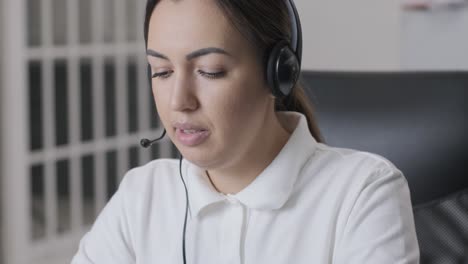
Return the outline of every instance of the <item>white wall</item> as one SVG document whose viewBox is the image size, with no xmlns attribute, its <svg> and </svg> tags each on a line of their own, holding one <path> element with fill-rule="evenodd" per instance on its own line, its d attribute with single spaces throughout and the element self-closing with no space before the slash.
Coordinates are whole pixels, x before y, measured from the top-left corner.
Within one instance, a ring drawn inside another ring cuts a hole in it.
<svg viewBox="0 0 468 264">
<path fill-rule="evenodd" d="M 303 69 L 308 70 L 397 70 L 400 66 L 399 38 L 400 34 L 400 2 L 395 0 L 386 1 L 364 0 L 347 1 L 343 0 L 296 0 L 295 3 L 301 18 L 303 31 Z"/>
<path fill-rule="evenodd" d="M 3 256 L 3 218 L 2 195 L 3 197 L 2 188 L 2 181 L 3 177 L 2 170 L 3 172 L 2 163 L 3 158 L 2 155 L 2 151 L 0 151 L 0 259 L 0 263 L 4 263 Z M 2 76 L 3 72 L 3 43 L 2 39 L 3 35 L 3 25 L 4 25 L 3 21 L 0 21 L 0 105 L 2 102 L 3 80 Z M 0 113 L 0 150 L 2 149 L 2 125 L 3 123 L 2 116 Z M 3 4 L 3 0 L 0 0 L 0 16 L 3 17 L 3 13 L 2 13 L 4 9 Z"/>
<path fill-rule="evenodd" d="M 363 0 L 350 1 L 340 0 L 295 0 L 302 21 L 303 35 L 303 70 L 310 70 L 378 71 L 411 70 L 468 70 L 468 4 L 457 8 L 440 7 L 433 9 L 413 11 L 403 10 L 401 5 L 404 1 L 396 0 L 385 1 Z"/>
<path fill-rule="evenodd" d="M 27 75 L 24 62 L 24 51 L 25 35 L 23 29 L 26 23 L 24 15 L 26 1 L 10 0 L 0 0 L 2 6 L 0 10 L 1 44 L 0 52 L 2 67 L 0 71 L 2 75 L 1 86 L 0 120 L 2 124 L 0 141 L 1 146 L 0 150 L 1 162 L 1 176 L 2 186 L 0 202 L 2 213 L 2 231 L 3 263 L 8 264 L 25 264 L 29 251 L 25 253 L 25 246 L 29 240 L 28 195 L 29 188 L 27 183 L 29 166 L 25 166 L 25 158 L 28 150 L 27 141 L 27 107 L 25 107 L 25 98 L 27 98 L 26 87 L 27 80 L 23 78 Z"/>
<path fill-rule="evenodd" d="M 457 9 L 437 9 L 420 12 L 403 12 L 402 19 L 402 31 L 401 40 L 402 44 L 401 48 L 402 52 L 402 69 L 412 70 L 416 69 L 449 70 L 468 70 L 468 6 Z"/>
</svg>

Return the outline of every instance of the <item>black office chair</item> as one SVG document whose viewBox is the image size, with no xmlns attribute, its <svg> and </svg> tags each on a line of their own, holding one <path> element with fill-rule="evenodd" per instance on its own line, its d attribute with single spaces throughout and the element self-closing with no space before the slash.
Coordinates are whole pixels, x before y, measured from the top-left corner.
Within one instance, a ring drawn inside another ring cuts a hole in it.
<svg viewBox="0 0 468 264">
<path fill-rule="evenodd" d="M 468 72 L 415 72 L 373 73 L 359 72 L 355 73 L 313 72 L 303 72 L 303 82 L 310 97 L 316 108 L 319 125 L 326 143 L 333 146 L 346 147 L 377 153 L 387 158 L 403 171 L 408 181 L 411 192 L 416 226 L 421 254 L 421 264 L 445 263 L 468 263 L 468 80 Z"/>
</svg>

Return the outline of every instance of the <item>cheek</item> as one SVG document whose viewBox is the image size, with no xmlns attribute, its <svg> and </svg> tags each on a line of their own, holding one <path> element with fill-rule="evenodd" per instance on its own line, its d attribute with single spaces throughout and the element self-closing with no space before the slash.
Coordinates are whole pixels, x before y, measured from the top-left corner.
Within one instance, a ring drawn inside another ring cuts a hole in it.
<svg viewBox="0 0 468 264">
<path fill-rule="evenodd" d="M 157 90 L 153 87 L 152 92 L 153 100 L 155 104 L 157 113 L 155 113 L 156 117 L 153 118 L 160 118 L 164 125 L 166 125 L 166 119 L 169 119 L 169 102 L 170 102 L 169 98 L 170 94 L 163 92 L 165 91 L 161 89 Z"/>
<path fill-rule="evenodd" d="M 268 92 L 259 85 L 246 81 L 239 82 L 235 85 L 230 85 L 225 87 L 221 87 L 223 92 L 215 95 L 207 102 L 211 102 L 209 108 L 212 109 L 213 120 L 223 129 L 225 134 L 239 133 L 239 127 L 245 127 L 247 128 L 254 127 L 254 124 L 262 122 L 265 115 L 265 111 L 267 111 Z"/>
</svg>

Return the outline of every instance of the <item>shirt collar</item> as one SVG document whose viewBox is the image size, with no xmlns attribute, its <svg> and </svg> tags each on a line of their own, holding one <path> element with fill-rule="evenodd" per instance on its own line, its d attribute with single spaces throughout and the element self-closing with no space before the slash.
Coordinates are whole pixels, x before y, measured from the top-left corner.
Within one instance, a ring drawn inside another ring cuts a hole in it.
<svg viewBox="0 0 468 264">
<path fill-rule="evenodd" d="M 281 208 L 286 202 L 290 196 L 297 178 L 309 158 L 315 151 L 317 142 L 310 134 L 306 118 L 303 114 L 295 112 L 277 112 L 283 125 L 290 131 L 293 131 L 287 142 L 279 153 L 271 163 L 258 175 L 256 179 L 240 192 L 234 195 L 228 195 L 233 197 L 249 208 L 261 210 L 272 210 Z M 202 209 L 211 204 L 227 199 L 227 195 L 217 192 L 205 176 L 205 171 L 193 164 L 185 160 L 188 164 L 187 171 L 187 176 L 190 210 L 192 215 L 196 216 Z"/>
</svg>

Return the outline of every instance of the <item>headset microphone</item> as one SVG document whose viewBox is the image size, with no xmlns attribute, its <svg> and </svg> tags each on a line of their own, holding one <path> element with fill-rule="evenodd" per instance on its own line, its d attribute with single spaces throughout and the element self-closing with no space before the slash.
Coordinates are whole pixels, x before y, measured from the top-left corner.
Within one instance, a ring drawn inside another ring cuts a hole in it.
<svg viewBox="0 0 468 264">
<path fill-rule="evenodd" d="M 165 128 L 162 134 L 159 138 L 152 140 L 150 140 L 146 138 L 141 139 L 140 141 L 140 145 L 145 148 L 148 148 L 149 147 L 157 141 L 161 140 L 165 135 L 166 133 L 166 131 Z"/>
</svg>

